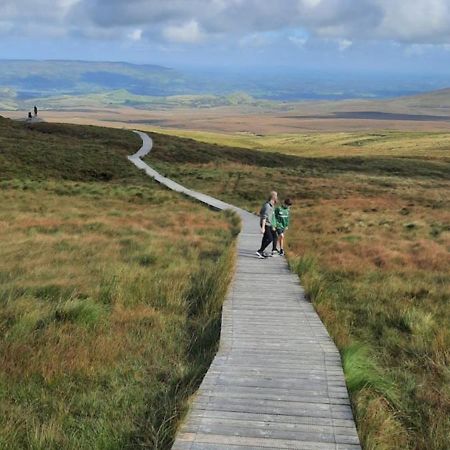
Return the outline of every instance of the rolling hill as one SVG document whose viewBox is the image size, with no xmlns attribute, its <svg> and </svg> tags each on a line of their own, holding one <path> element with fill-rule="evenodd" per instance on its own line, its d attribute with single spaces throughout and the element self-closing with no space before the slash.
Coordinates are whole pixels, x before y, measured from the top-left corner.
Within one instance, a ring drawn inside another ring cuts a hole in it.
<svg viewBox="0 0 450 450">
<path fill-rule="evenodd" d="M 165 67 L 154 65 L 139 65 L 117 62 L 56 61 L 8 60 L 0 60 L 0 86 L 8 88 L 15 93 L 16 100 L 21 100 L 36 97 L 54 96 L 63 94 L 70 95 L 78 95 L 120 89 L 126 85 L 129 92 L 144 95 L 170 95 L 186 89 L 183 77 L 175 71 Z"/>
<path fill-rule="evenodd" d="M 450 88 L 432 91 L 422 94 L 411 96 L 403 97 L 383 102 L 390 106 L 399 108 L 412 109 L 419 112 L 421 111 L 425 114 L 431 111 L 437 115 L 450 115 Z"/>
<path fill-rule="evenodd" d="M 358 112 L 361 113 L 368 113 L 367 115 L 374 117 L 374 113 L 397 114 L 402 114 L 413 115 L 450 116 L 450 88 L 446 88 L 414 95 L 401 96 L 389 99 L 363 100 L 347 100 L 335 102 L 312 102 L 308 104 L 308 110 L 310 114 L 324 114 L 331 113 L 340 114 L 345 112 L 350 113 Z"/>
<path fill-rule="evenodd" d="M 383 99 L 415 94 L 430 90 L 445 87 L 450 81 L 442 77 L 431 80 L 419 76 L 409 77 L 406 82 L 403 77 L 393 77 L 388 74 L 374 76 L 373 74 L 331 73 L 292 70 L 264 71 L 250 68 L 243 73 L 234 73 L 225 69 L 209 71 L 191 68 L 180 70 L 150 64 L 140 65 L 121 62 L 104 62 L 49 60 L 44 61 L 24 60 L 0 60 L 0 110 L 26 109 L 28 100 L 39 99 L 39 103 L 53 107 L 52 102 L 56 102 L 55 108 L 67 101 L 78 103 L 97 101 L 97 107 L 105 106 L 105 100 L 102 96 L 92 99 L 91 94 L 106 94 L 111 97 L 123 96 L 127 105 L 152 106 L 153 97 L 170 97 L 167 103 L 173 102 L 171 96 L 207 96 L 207 99 L 201 98 L 200 103 L 212 106 L 225 104 L 223 98 L 238 91 L 260 100 L 270 100 L 280 103 L 294 103 L 300 100 L 332 102 L 350 99 Z"/>
</svg>

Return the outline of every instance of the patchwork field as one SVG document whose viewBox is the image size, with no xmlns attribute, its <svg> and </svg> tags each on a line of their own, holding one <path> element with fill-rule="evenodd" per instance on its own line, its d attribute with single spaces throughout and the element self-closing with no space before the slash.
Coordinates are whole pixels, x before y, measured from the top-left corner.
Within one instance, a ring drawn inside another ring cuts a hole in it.
<svg viewBox="0 0 450 450">
<path fill-rule="evenodd" d="M 36 99 L 45 120 L 51 121 L 122 128 L 137 128 L 147 131 L 159 131 L 172 130 L 173 134 L 186 133 L 195 138 L 213 138 L 210 134 L 223 133 L 222 139 L 234 140 L 232 145 L 242 145 L 239 141 L 250 144 L 276 138 L 280 135 L 301 135 L 312 132 L 331 133 L 343 132 L 360 133 L 383 133 L 387 131 L 420 132 L 450 132 L 450 89 L 408 97 L 403 97 L 386 100 L 306 101 L 275 101 L 252 98 L 242 92 L 228 97 L 225 103 L 222 97 L 192 95 L 165 97 L 151 97 L 149 103 L 137 104 L 123 91 L 85 96 L 65 96 L 54 99 Z M 30 103 L 28 110 L 7 110 L 0 114 L 22 120 L 35 103 Z"/>
<path fill-rule="evenodd" d="M 216 349 L 220 327 L 220 311 L 233 263 L 233 239 L 239 227 L 234 216 L 215 213 L 161 188 L 138 172 L 125 157 L 140 147 L 140 138 L 128 132 L 95 128 L 41 124 L 31 128 L 0 118 L 0 449 L 82 449 L 169 448 L 179 419 L 186 407 L 188 395 L 194 392 Z"/>
<path fill-rule="evenodd" d="M 365 135 L 317 134 L 295 139 L 286 146 L 277 146 L 278 153 L 222 146 L 222 136 L 217 137 L 215 146 L 172 136 L 153 134 L 155 146 L 147 161 L 162 173 L 187 185 L 256 212 L 268 191 L 277 189 L 282 197 L 289 196 L 294 201 L 292 226 L 288 232 L 288 256 L 292 269 L 299 274 L 309 296 L 341 351 L 348 384 L 361 438 L 365 449 L 396 449 L 445 450 L 450 442 L 450 211 L 449 207 L 450 163 L 447 135 L 389 133 Z M 210 135 L 207 140 L 214 143 L 214 136 Z"/>
</svg>

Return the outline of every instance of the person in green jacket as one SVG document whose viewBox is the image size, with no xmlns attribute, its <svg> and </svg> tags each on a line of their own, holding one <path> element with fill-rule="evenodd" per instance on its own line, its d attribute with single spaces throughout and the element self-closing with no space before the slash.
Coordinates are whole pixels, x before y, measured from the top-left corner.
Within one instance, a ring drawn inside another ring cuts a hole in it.
<svg viewBox="0 0 450 450">
<path fill-rule="evenodd" d="M 288 197 L 284 202 L 282 206 L 276 207 L 274 213 L 274 219 L 277 238 L 273 242 L 273 248 L 272 255 L 280 254 L 279 255 L 284 257 L 284 247 L 285 231 L 288 229 L 290 220 L 290 209 L 292 202 Z M 277 245 L 279 242 L 280 250 L 277 249 Z"/>
</svg>

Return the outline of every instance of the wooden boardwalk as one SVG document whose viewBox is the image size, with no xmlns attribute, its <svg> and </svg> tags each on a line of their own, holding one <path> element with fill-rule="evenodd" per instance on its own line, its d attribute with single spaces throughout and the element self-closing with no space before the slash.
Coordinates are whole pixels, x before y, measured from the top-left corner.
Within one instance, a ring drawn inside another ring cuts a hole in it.
<svg viewBox="0 0 450 450">
<path fill-rule="evenodd" d="M 265 449 L 342 450 L 356 450 L 360 447 L 346 387 L 339 353 L 311 304 L 306 300 L 297 276 L 291 273 L 284 258 L 279 257 L 263 260 L 256 258 L 255 251 L 259 246 L 261 237 L 258 227 L 258 219 L 252 214 L 203 194 L 192 191 L 162 176 L 139 159 L 151 150 L 152 141 L 145 133 L 140 133 L 144 143 L 140 151 L 129 159 L 162 184 L 218 209 L 234 209 L 242 218 L 242 229 L 237 242 L 238 254 L 236 272 L 223 308 L 220 348 L 195 397 L 189 413 L 177 436 L 172 450 L 242 450 Z"/>
</svg>

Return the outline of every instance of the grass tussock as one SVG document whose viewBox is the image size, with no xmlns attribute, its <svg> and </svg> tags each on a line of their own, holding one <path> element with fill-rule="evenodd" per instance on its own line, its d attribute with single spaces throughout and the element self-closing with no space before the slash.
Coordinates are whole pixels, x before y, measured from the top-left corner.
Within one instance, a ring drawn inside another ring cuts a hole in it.
<svg viewBox="0 0 450 450">
<path fill-rule="evenodd" d="M 25 449 L 84 449 L 169 448 L 177 425 L 185 410 L 189 397 L 196 389 L 209 365 L 218 345 L 221 306 L 232 271 L 234 240 L 239 224 L 234 215 L 215 213 L 161 188 L 135 171 L 124 156 L 139 147 L 132 134 L 92 128 L 45 125 L 30 130 L 7 121 L 1 125 L 0 243 L 0 448 L 7 450 Z M 104 157 L 108 159 L 109 179 L 98 179 L 91 170 L 102 166 Z"/>
<path fill-rule="evenodd" d="M 190 187 L 203 191 L 256 212 L 268 192 L 276 188 L 282 198 L 289 196 L 294 201 L 292 225 L 287 234 L 289 260 L 292 269 L 298 273 L 309 297 L 341 351 L 348 385 L 362 443 L 365 449 L 445 450 L 450 442 L 450 276 L 450 220 L 448 194 L 450 186 L 448 150 L 444 135 L 388 133 L 384 136 L 338 134 L 325 134 L 312 134 L 276 147 L 280 153 L 221 147 L 211 147 L 188 140 L 157 135 L 155 151 L 148 160 L 163 172 Z M 422 142 L 426 151 L 416 147 Z"/>
</svg>

